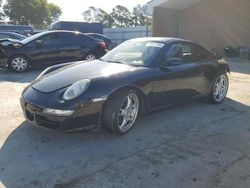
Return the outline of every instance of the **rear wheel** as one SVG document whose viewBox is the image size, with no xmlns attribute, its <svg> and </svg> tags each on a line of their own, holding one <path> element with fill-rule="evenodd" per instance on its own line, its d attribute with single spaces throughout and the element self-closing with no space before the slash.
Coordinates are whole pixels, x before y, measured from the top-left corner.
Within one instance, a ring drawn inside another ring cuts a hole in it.
<svg viewBox="0 0 250 188">
<path fill-rule="evenodd" d="M 137 93 L 133 90 L 123 90 L 119 92 L 118 92 L 109 98 L 103 109 L 102 120 L 103 124 L 109 129 L 115 133 L 121 135 L 125 134 L 133 127 L 134 123 L 135 122 L 138 115 L 139 109 L 139 98 Z"/>
<path fill-rule="evenodd" d="M 29 66 L 29 61 L 26 57 L 19 55 L 15 56 L 14 56 L 9 59 L 8 64 L 8 68 L 13 71 L 18 72 L 24 72 L 28 70 Z"/>
<path fill-rule="evenodd" d="M 223 74 L 218 75 L 213 83 L 213 85 L 210 92 L 209 98 L 211 103 L 218 104 L 216 103 L 221 103 L 225 98 L 227 94 L 229 85 L 229 81 L 227 75 L 225 73 L 221 73 Z"/>
<path fill-rule="evenodd" d="M 97 57 L 96 55 L 91 53 L 92 54 L 88 54 L 85 59 L 88 61 L 94 60 L 98 58 Z"/>
</svg>

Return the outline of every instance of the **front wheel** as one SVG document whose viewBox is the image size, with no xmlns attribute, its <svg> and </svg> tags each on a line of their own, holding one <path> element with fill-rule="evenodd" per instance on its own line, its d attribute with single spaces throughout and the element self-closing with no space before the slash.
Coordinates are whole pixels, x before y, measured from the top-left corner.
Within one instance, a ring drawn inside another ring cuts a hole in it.
<svg viewBox="0 0 250 188">
<path fill-rule="evenodd" d="M 135 122 L 138 115 L 139 109 L 139 99 L 138 95 L 135 91 L 131 90 L 124 90 L 117 93 L 110 97 L 104 107 L 102 117 L 102 121 L 105 126 L 112 131 L 117 134 L 121 135 L 125 134 L 133 127 L 134 123 Z"/>
<path fill-rule="evenodd" d="M 217 104 L 222 102 L 225 98 L 227 94 L 229 85 L 229 81 L 227 75 L 225 73 L 221 73 L 223 74 L 218 75 L 212 85 L 209 97 L 211 103 Z"/>
<path fill-rule="evenodd" d="M 29 60 L 27 58 L 20 55 L 16 55 L 18 56 L 11 57 L 8 61 L 8 68 L 13 71 L 18 72 L 24 72 L 28 70 L 29 66 Z"/>
</svg>

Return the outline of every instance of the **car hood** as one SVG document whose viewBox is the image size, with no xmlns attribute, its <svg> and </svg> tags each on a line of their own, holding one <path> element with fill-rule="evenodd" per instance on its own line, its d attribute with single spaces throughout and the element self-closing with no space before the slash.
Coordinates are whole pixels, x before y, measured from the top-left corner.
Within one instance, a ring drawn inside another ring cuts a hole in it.
<svg viewBox="0 0 250 188">
<path fill-rule="evenodd" d="M 18 40 L 14 39 L 10 39 L 6 38 L 7 39 L 0 39 L 0 48 L 6 48 L 4 49 L 13 48 L 11 49 L 15 48 L 18 48 L 22 46 L 22 43 Z"/>
<path fill-rule="evenodd" d="M 32 87 L 37 90 L 44 93 L 50 93 L 69 86 L 70 85 L 80 80 L 85 79 L 89 79 L 91 80 L 99 78 L 109 77 L 120 74 L 125 74 L 129 72 L 133 71 L 137 69 L 137 67 L 129 65 L 121 64 L 116 63 L 104 62 L 97 60 L 89 62 L 81 62 L 62 68 L 55 71 L 36 80 L 32 83 Z"/>
</svg>

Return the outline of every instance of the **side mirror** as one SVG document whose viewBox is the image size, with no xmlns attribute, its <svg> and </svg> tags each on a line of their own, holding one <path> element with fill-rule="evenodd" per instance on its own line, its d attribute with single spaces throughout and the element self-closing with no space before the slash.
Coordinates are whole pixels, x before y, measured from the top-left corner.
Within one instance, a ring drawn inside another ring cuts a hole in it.
<svg viewBox="0 0 250 188">
<path fill-rule="evenodd" d="M 41 47 L 43 44 L 44 43 L 40 40 L 36 40 L 35 43 L 35 44 L 37 47 Z"/>
<path fill-rule="evenodd" d="M 171 58 L 167 60 L 162 63 L 162 65 L 163 67 L 168 66 L 175 66 L 180 65 L 184 62 L 179 58 Z"/>
</svg>

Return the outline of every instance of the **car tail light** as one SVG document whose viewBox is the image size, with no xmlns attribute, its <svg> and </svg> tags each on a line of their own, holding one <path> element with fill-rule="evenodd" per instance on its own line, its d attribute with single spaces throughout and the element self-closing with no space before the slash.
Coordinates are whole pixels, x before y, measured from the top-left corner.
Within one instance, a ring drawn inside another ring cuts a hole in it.
<svg viewBox="0 0 250 188">
<path fill-rule="evenodd" d="M 99 47 L 105 49 L 106 47 L 106 46 L 105 42 L 99 42 Z"/>
</svg>

